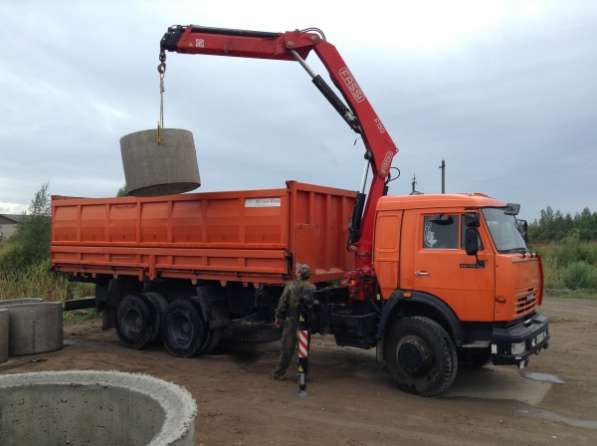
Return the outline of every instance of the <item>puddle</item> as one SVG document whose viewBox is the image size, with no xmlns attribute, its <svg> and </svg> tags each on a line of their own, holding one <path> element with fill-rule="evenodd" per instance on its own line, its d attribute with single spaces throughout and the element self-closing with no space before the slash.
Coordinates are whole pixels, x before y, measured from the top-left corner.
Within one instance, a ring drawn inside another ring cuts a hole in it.
<svg viewBox="0 0 597 446">
<path fill-rule="evenodd" d="M 459 374 L 452 388 L 446 395 L 449 397 L 459 397 L 495 400 L 515 400 L 533 406 L 540 404 L 543 400 L 551 388 L 552 383 L 526 379 L 520 375 L 517 369 L 498 367 L 485 367 L 479 370 L 462 370 Z"/>
<path fill-rule="evenodd" d="M 597 430 L 597 421 L 592 420 L 588 420 L 562 415 L 555 412 L 550 411 L 546 410 L 534 410 L 530 411 L 526 410 L 519 410 L 516 412 L 526 415 L 546 420 L 551 421 L 562 423 L 573 427 L 577 427 L 594 430 Z"/>
<path fill-rule="evenodd" d="M 537 381 L 553 383 L 558 384 L 563 384 L 566 382 L 558 376 L 554 374 L 545 373 L 539 372 L 528 372 L 524 373 L 525 378 L 531 379 Z"/>
</svg>

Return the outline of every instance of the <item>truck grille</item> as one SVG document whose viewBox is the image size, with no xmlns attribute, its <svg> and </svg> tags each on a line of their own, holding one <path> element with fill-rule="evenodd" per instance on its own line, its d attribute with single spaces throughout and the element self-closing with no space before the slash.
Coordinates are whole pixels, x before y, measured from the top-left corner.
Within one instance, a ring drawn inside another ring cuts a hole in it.
<svg viewBox="0 0 597 446">
<path fill-rule="evenodd" d="M 516 305 L 516 314 L 522 314 L 527 312 L 532 309 L 536 306 L 536 298 L 535 289 L 531 288 L 523 295 L 518 297 Z"/>
</svg>

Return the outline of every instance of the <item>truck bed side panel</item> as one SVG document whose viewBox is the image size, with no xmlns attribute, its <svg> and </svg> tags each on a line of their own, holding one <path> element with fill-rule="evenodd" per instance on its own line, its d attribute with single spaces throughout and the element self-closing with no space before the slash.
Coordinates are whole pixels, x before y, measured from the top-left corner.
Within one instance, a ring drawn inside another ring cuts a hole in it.
<svg viewBox="0 0 597 446">
<path fill-rule="evenodd" d="M 350 192 L 289 182 L 287 189 L 277 189 L 176 195 L 153 197 L 129 197 L 98 199 L 53 197 L 52 214 L 52 264 L 55 269 L 72 273 L 133 275 L 142 278 L 170 277 L 175 278 L 228 280 L 254 282 L 281 283 L 289 276 L 293 261 L 311 261 L 321 280 L 338 276 L 350 263 L 345 255 L 332 254 L 333 248 L 339 241 L 345 229 L 340 223 L 344 220 L 344 207 L 352 209 L 354 194 Z M 329 218 L 325 212 L 334 212 Z M 318 253 L 312 256 L 311 248 Z"/>
</svg>

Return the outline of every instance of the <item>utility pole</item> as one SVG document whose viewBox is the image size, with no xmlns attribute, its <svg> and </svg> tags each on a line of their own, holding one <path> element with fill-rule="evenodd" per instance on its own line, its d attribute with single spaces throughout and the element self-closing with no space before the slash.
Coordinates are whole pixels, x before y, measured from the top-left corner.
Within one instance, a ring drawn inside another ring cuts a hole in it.
<svg viewBox="0 0 597 446">
<path fill-rule="evenodd" d="M 445 194 L 445 172 L 446 164 L 444 159 L 442 159 L 441 166 L 440 164 L 439 169 L 441 169 L 441 193 L 444 194 Z"/>
</svg>

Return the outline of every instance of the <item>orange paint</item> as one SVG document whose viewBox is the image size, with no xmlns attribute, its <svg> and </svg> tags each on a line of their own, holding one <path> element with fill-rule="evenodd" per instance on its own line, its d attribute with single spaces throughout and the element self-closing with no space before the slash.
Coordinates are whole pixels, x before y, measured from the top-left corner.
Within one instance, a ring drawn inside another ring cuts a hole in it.
<svg viewBox="0 0 597 446">
<path fill-rule="evenodd" d="M 53 197 L 51 262 L 56 270 L 77 273 L 120 275 L 152 278 L 161 277 L 251 282 L 282 283 L 292 274 L 294 263 L 307 263 L 312 267 L 314 282 L 341 280 L 344 271 L 354 268 L 354 254 L 345 251 L 355 192 L 289 181 L 286 188 L 261 190 L 187 194 L 151 197 L 128 197 L 96 199 Z"/>
<path fill-rule="evenodd" d="M 496 250 L 483 218 L 478 229 L 483 245 L 477 256 L 483 267 L 478 266 L 476 257 L 467 255 L 462 246 L 461 216 L 466 212 L 478 212 L 483 207 L 500 207 L 507 203 L 479 194 L 432 194 L 428 195 L 396 196 L 382 197 L 377 207 L 374 247 L 374 265 L 382 296 L 387 300 L 396 288 L 430 293 L 448 304 L 461 321 L 507 321 L 517 319 L 533 312 L 542 299 L 542 275 L 539 257 L 517 253 L 501 254 Z M 459 225 L 457 246 L 452 249 L 429 249 L 424 247 L 424 217 L 437 214 L 453 215 Z"/>
</svg>

